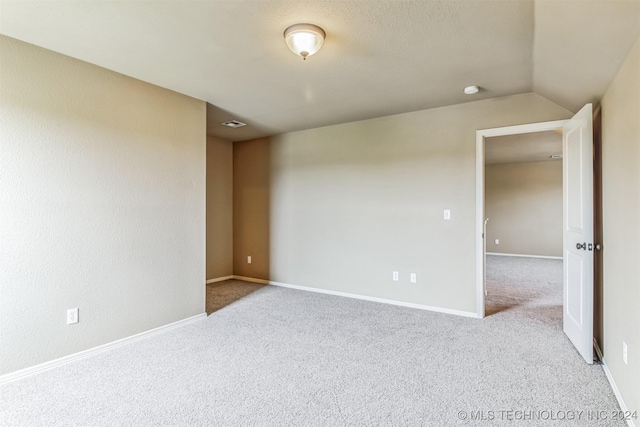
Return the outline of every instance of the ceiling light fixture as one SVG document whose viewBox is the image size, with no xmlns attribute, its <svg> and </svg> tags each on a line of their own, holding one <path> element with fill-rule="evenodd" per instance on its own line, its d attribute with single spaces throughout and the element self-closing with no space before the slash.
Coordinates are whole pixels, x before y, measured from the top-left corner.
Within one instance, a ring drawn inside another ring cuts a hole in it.
<svg viewBox="0 0 640 427">
<path fill-rule="evenodd" d="M 471 85 L 473 86 L 468 86 L 464 88 L 464 93 L 468 95 L 470 95 L 475 94 L 479 92 L 479 87 L 475 85 Z"/>
<path fill-rule="evenodd" d="M 313 55 L 320 49 L 323 44 L 326 34 L 322 28 L 312 24 L 303 23 L 292 25 L 285 30 L 284 36 L 287 46 L 296 54 L 300 56 L 305 60 L 309 56 Z"/>
</svg>

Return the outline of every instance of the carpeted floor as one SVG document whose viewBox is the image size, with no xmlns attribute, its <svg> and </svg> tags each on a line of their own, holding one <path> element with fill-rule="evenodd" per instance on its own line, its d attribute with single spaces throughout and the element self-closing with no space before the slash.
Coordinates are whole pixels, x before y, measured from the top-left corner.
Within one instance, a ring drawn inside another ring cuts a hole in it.
<svg viewBox="0 0 640 427">
<path fill-rule="evenodd" d="M 486 272 L 487 290 L 487 295 L 485 303 L 485 315 L 489 316 L 498 312 L 516 310 L 512 315 L 523 320 L 534 318 L 539 321 L 561 328 L 562 324 L 562 302 L 563 296 L 562 281 L 563 267 L 562 260 L 517 257 L 495 256 L 487 256 Z"/>
<path fill-rule="evenodd" d="M 240 299 L 265 286 L 265 285 L 237 280 L 227 280 L 222 282 L 214 283 L 206 285 L 206 311 L 208 315 Z"/>
<path fill-rule="evenodd" d="M 601 366 L 585 364 L 561 331 L 561 265 L 559 261 L 493 257 L 489 260 L 488 301 L 492 315 L 480 320 L 358 300 L 267 286 L 210 315 L 207 319 L 115 350 L 0 386 L 0 424 L 4 426 L 166 426 L 430 426 L 559 425 L 596 426 L 625 425 L 601 417 L 619 408 Z"/>
</svg>

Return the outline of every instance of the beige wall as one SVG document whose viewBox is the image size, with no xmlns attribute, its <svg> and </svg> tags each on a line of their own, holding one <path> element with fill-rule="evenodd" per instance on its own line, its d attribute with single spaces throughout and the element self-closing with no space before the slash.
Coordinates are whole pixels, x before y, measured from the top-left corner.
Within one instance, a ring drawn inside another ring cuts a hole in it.
<svg viewBox="0 0 640 427">
<path fill-rule="evenodd" d="M 0 375 L 129 336 L 204 312 L 205 248 L 205 103 L 35 46 L 0 35 Z M 66 309 L 79 307 L 80 324 L 66 325 Z"/>
<path fill-rule="evenodd" d="M 475 253 L 475 131 L 480 129 L 568 118 L 572 114 L 536 94 L 524 94 L 279 135 L 269 140 L 249 141 L 234 145 L 234 245 L 236 274 L 253 275 L 243 262 L 249 251 L 259 259 L 271 258 L 256 274 L 275 281 L 470 312 L 476 312 Z M 444 208 L 452 209 L 452 221 L 443 221 Z M 400 282 L 392 282 L 392 270 L 400 271 Z M 418 274 L 418 284 L 409 283 L 409 273 Z M 247 246 L 255 237 L 263 249 Z M 256 226 L 256 219 L 270 217 L 268 222 Z"/>
<path fill-rule="evenodd" d="M 233 216 L 233 262 L 235 275 L 268 280 L 270 276 L 270 238 L 271 234 L 270 223 L 270 165 L 271 141 L 267 138 L 243 142 L 235 142 L 233 152 Z M 251 265 L 247 261 L 248 256 L 252 257 Z"/>
<path fill-rule="evenodd" d="M 604 352 L 605 360 L 629 410 L 640 410 L 640 38 L 636 43 L 602 101 L 603 192 L 603 213 L 604 301 Z M 628 366 L 622 362 L 622 341 L 628 344 Z"/>
<path fill-rule="evenodd" d="M 207 191 L 206 200 L 207 220 L 206 224 L 207 232 L 206 238 L 207 280 L 233 275 L 233 166 L 233 142 L 207 136 Z"/>
<path fill-rule="evenodd" d="M 563 250 L 562 219 L 563 206 L 562 195 L 562 161 L 543 161 L 486 165 L 485 173 L 485 217 L 490 219 L 487 225 L 487 252 L 544 256 L 553 256 L 562 257 Z M 495 245 L 495 239 L 500 239 L 499 245 Z"/>
</svg>

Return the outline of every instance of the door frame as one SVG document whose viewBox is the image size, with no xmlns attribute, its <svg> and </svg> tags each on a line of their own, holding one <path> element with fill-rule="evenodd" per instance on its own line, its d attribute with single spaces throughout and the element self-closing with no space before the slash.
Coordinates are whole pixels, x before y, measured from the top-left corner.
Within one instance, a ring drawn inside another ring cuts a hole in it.
<svg viewBox="0 0 640 427">
<path fill-rule="evenodd" d="M 484 244 L 485 240 L 484 231 L 485 209 L 485 138 L 491 137 L 548 131 L 555 130 L 564 126 L 569 120 L 558 120 L 553 121 L 486 129 L 476 131 L 476 307 L 476 316 L 479 318 L 485 318 L 485 292 L 486 288 L 485 271 L 485 248 Z"/>
</svg>

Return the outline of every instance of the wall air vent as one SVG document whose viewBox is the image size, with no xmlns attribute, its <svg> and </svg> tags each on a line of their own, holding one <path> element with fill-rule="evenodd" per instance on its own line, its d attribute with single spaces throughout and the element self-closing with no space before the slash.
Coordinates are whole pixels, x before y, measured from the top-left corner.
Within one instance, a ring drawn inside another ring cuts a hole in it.
<svg viewBox="0 0 640 427">
<path fill-rule="evenodd" d="M 237 128 L 239 127 L 246 126 L 246 123 L 241 122 L 236 120 L 232 120 L 224 122 L 223 121 L 222 125 L 233 128 Z"/>
<path fill-rule="evenodd" d="M 562 159 L 563 157 L 563 155 L 561 154 L 554 154 L 549 157 L 551 159 Z"/>
</svg>

